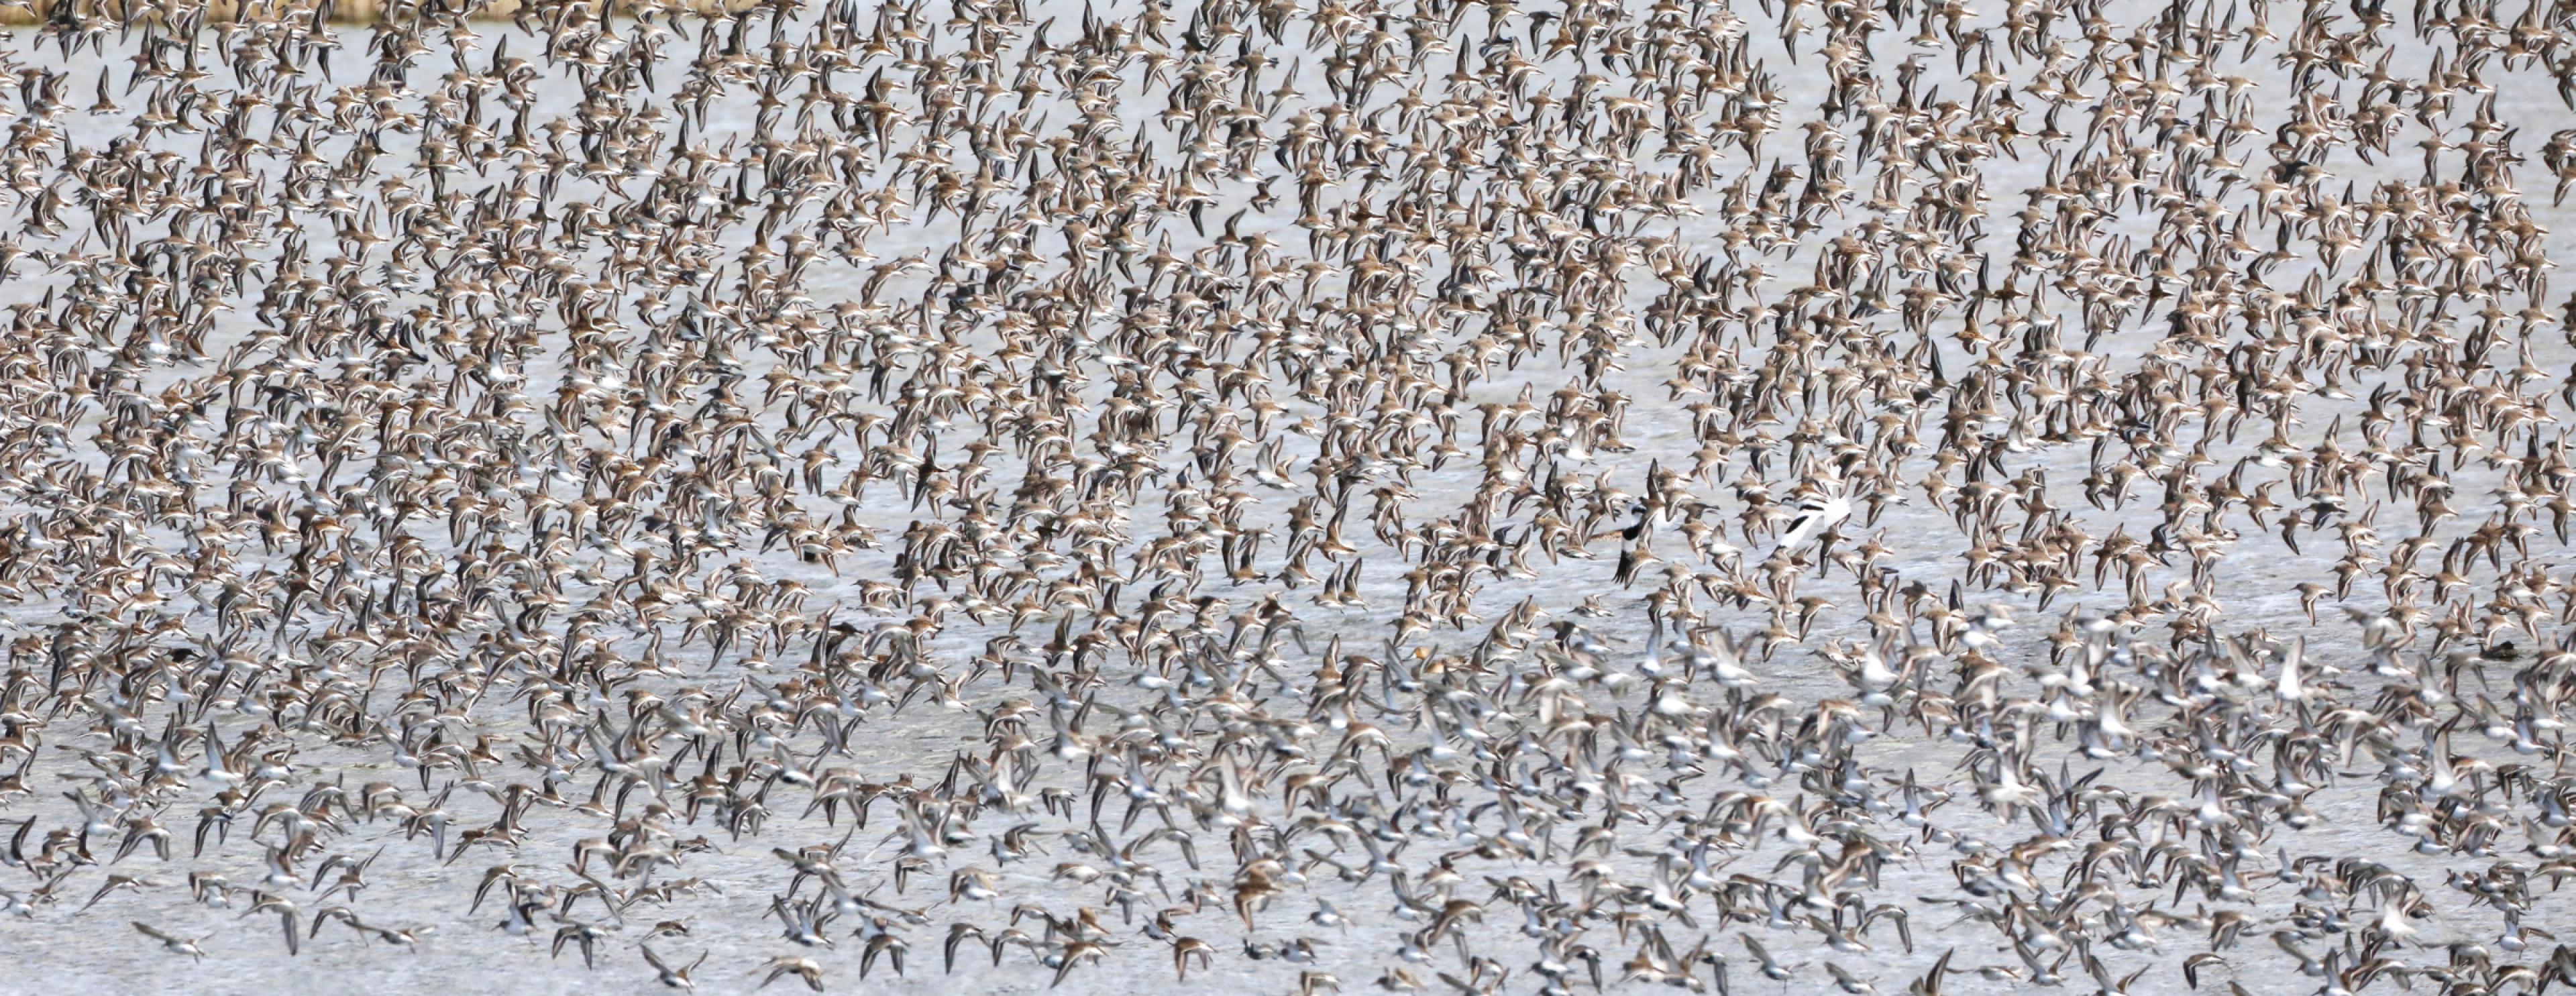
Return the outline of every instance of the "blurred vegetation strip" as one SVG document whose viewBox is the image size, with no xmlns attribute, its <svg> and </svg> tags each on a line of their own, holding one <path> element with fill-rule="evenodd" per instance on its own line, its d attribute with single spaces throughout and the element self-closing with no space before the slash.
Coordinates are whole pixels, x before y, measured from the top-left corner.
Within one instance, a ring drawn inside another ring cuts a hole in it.
<svg viewBox="0 0 2576 996">
<path fill-rule="evenodd" d="M 166 25 L 193 23 L 200 26 L 230 21 L 262 22 L 319 17 L 338 24 L 371 24 L 381 16 L 398 21 L 425 18 L 436 21 L 462 16 L 472 20 L 516 19 L 525 7 L 542 21 L 549 7 L 578 7 L 595 12 L 601 0 L 0 0 L 0 26 L 29 26 L 59 19 L 69 24 L 100 22 Z M 756 7 L 796 6 L 793 0 L 719 0 L 611 0 L 617 13 L 630 15 L 643 10 L 712 13 L 720 7 L 739 12 Z"/>
</svg>

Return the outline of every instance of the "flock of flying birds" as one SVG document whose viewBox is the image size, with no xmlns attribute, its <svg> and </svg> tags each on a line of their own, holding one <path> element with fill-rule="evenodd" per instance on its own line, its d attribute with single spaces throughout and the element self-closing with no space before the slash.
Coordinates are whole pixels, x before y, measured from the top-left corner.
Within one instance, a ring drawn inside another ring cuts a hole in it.
<svg viewBox="0 0 2576 996">
<path fill-rule="evenodd" d="M 20 986 L 49 970 L 447 958 L 465 992 L 544 970 L 615 988 L 1106 987 L 1160 979 L 1257 991 L 1958 993 L 2033 985 L 2097 992 L 2519 994 L 2575 985 L 2575 801 L 2562 712 L 2576 689 L 2570 440 L 2576 301 L 2549 295 L 2560 199 L 2576 181 L 2576 3 L 2557 0 L 1461 0 L 773 0 L 745 5 L 393 2 L 354 25 L 314 0 L 51 4 L 0 49 L 0 608 L 0 939 Z"/>
</svg>

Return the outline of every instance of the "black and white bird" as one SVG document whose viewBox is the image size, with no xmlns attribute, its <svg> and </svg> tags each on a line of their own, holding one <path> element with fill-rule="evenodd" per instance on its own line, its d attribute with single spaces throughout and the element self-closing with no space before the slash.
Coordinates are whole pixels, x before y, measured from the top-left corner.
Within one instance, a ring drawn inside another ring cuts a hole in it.
<svg viewBox="0 0 2576 996">
<path fill-rule="evenodd" d="M 1801 499 L 1787 527 L 1781 534 L 1772 555 L 1776 557 L 1784 553 L 1795 555 L 1811 542 L 1822 540 L 1824 550 L 1829 551 L 1833 530 L 1850 518 L 1854 506 L 1839 482 L 1811 487 Z"/>
</svg>

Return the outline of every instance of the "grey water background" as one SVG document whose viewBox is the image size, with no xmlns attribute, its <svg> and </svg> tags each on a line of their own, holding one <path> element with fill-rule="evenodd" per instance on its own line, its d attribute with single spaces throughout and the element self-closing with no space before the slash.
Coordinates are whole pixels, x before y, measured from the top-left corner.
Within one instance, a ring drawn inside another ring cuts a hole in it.
<svg viewBox="0 0 2576 996">
<path fill-rule="evenodd" d="M 81 901 L 104 874 L 142 874 L 163 888 L 113 895 L 79 916 L 64 907 L 48 908 L 25 920 L 0 918 L 0 992 L 62 994 L 146 992 L 261 993 L 332 991 L 546 993 L 658 991 L 634 946 L 653 920 L 684 919 L 692 934 L 652 942 L 666 958 L 684 962 L 703 951 L 712 955 L 698 975 L 700 992 L 747 992 L 761 980 L 750 972 L 771 955 L 813 955 L 826 966 L 833 992 L 866 991 L 1026 993 L 1048 989 L 1053 974 L 1016 950 L 995 967 L 972 945 L 962 954 L 954 975 L 940 972 L 939 941 L 949 921 L 968 918 L 991 928 L 1007 919 L 1011 903 L 1031 902 L 1060 912 L 1099 901 L 1098 889 L 1050 879 L 1057 862 L 1081 859 L 1056 842 L 1053 853 L 1000 868 L 1002 899 L 986 903 L 946 902 L 943 876 L 917 881 L 901 896 L 887 886 L 880 899 L 926 910 L 933 924 L 911 931 L 912 958 L 900 978 L 882 966 L 863 984 L 856 976 L 857 942 L 843 939 L 834 951 L 806 951 L 779 938 L 779 924 L 766 917 L 770 896 L 784 887 L 789 873 L 769 849 L 838 840 L 848 827 L 826 827 L 820 817 L 794 818 L 802 800 L 792 800 L 759 836 L 731 840 L 709 827 L 718 850 L 690 858 L 682 875 L 704 881 L 706 890 L 663 907 L 637 907 L 602 952 L 600 968 L 588 971 L 575 951 L 550 954 L 542 936 L 513 940 L 494 931 L 500 915 L 488 903 L 480 913 L 467 912 L 476 879 L 502 856 L 480 850 L 453 864 L 435 863 L 423 841 L 408 841 L 390 824 L 356 825 L 332 849 L 361 854 L 386 845 L 370 877 L 374 883 L 353 903 L 371 922 L 429 930 L 411 951 L 377 944 L 340 927 L 326 927 L 292 959 L 278 944 L 274 919 L 189 903 L 184 882 L 189 871 L 221 872 L 238 882 L 255 879 L 262 869 L 256 846 L 215 849 L 194 861 L 180 854 L 165 864 L 144 856 L 81 873 L 71 892 Z M 1959 802 L 1941 814 L 1944 825 L 1967 839 L 1955 846 L 1918 842 L 1919 856 L 1891 869 L 1873 898 L 1914 908 L 1915 951 L 1902 951 L 1882 932 L 1868 954 L 1833 953 L 1802 930 L 1760 933 L 1785 962 L 1808 966 L 1789 984 L 1768 983 L 1738 964 L 1734 984 L 1746 992 L 1822 992 L 1830 985 L 1819 964 L 1828 960 L 1874 981 L 1881 992 L 1899 992 L 1947 949 L 1958 966 L 2018 965 L 1989 928 L 1974 924 L 1952 926 L 1950 912 L 1915 897 L 1957 894 L 1947 861 L 1955 852 L 1987 843 L 2006 846 L 2023 835 Z M 1204 978 L 1194 969 L 1191 985 L 1244 993 L 1292 993 L 1302 967 L 1336 972 L 1345 991 L 1362 991 L 1385 969 L 1403 964 L 1395 954 L 1402 934 L 1420 926 L 1392 915 L 1383 877 L 1355 886 L 1316 873 L 1260 916 L 1252 937 L 1271 944 L 1302 936 L 1312 940 L 1321 954 L 1312 967 L 1241 957 L 1228 914 L 1211 910 L 1196 933 L 1218 944 L 1218 961 Z M 2413 853 L 2411 839 L 2380 828 L 2372 816 L 2374 781 L 2350 779 L 2311 800 L 2324 822 L 2306 831 L 2283 830 L 2273 843 L 2291 855 L 2365 855 L 2397 868 L 2420 882 L 2436 910 L 2419 925 L 2427 942 L 2494 942 L 2501 923 L 2492 909 L 2472 906 L 2458 890 L 2441 887 L 2448 875 L 2487 864 L 2480 859 Z M 2251 535 L 2217 567 L 2226 632 L 2256 629 L 2308 639 L 2312 659 L 2328 663 L 2361 661 L 2356 629 L 2329 611 L 2312 627 L 2300 610 L 2293 583 L 2325 579 L 2324 561 L 2292 557 L 2266 537 Z M 982 742 L 976 715 L 918 702 L 898 715 L 875 714 L 861 730 L 862 752 L 850 762 L 876 780 L 907 774 L 935 781 L 956 753 Z M 1591 466 L 1635 490 L 1650 458 L 1686 459 L 1693 448 L 1687 413 L 1659 387 L 1672 356 L 1641 339 L 1627 359 L 1623 389 L 1634 399 L 1626 434 L 1634 453 L 1594 455 Z M 1587 624 L 1634 647 L 1643 628 L 1640 610 L 1610 582 L 1611 563 L 1606 559 L 1545 564 L 1534 578 L 1496 580 L 1486 585 L 1476 605 L 1489 618 L 1525 597 L 1562 616 L 1596 594 L 1614 614 Z M 1895 552 L 1890 561 L 1906 579 L 1940 588 L 1961 575 L 1968 539 L 1918 492 L 1866 529 Z M 1785 646 L 1760 666 L 1764 689 L 1803 703 L 1844 695 L 1848 688 L 1811 649 L 1865 633 L 1847 579 L 1811 580 L 1809 589 L 1842 603 L 1824 614 L 1806 646 Z M 1378 556 L 1362 590 L 1369 608 L 1328 608 L 1296 604 L 1314 641 L 1336 633 L 1362 647 L 1382 639 L 1402 596 L 1401 560 L 1354 533 L 1352 540 Z M 1781 48 L 1770 19 L 1747 3 L 1741 13 L 1781 86 L 1787 117 L 1772 142 L 1791 149 L 1799 128 L 1816 114 L 1824 96 L 1812 52 L 1796 63 Z M 1111 994 L 1173 985 L 1168 952 L 1129 929 L 1122 948 L 1099 966 L 1075 971 L 1057 991 Z M 2502 116 L 2522 128 L 2524 147 L 2576 121 L 2552 91 L 2544 70 L 2489 70 Z M 2255 993 L 2306 993 L 2320 985 L 2263 940 L 2258 925 L 2210 978 L 2235 978 Z M 837 573 L 778 554 L 752 558 L 765 575 L 797 578 L 811 589 L 813 606 L 856 600 L 859 583 L 886 571 L 885 550 L 844 562 Z M 386 780 L 414 790 L 410 771 L 378 751 L 311 746 L 296 759 L 305 779 Z M 530 814 L 529 844 L 510 861 L 554 870 L 570 859 L 576 842 L 600 832 L 596 823 L 577 813 L 541 808 Z M 1866 755 L 1892 771 L 1911 767 L 1932 783 L 1965 784 L 1965 776 L 1948 770 L 1959 749 L 1947 742 L 1919 742 L 1899 726 L 1867 748 Z M 2082 446 L 2044 447 L 2018 455 L 2023 467 L 2046 467 L 2059 505 L 2076 511 L 2097 536 L 2108 531 L 2119 516 L 2086 507 L 2076 484 L 2086 466 Z M 2202 949 L 2202 939 L 2183 935 L 2145 950 L 2101 953 L 2117 974 L 2148 966 L 2134 992 L 2182 992 L 2176 969 L 2183 955 Z M 2220 71 L 2244 76 L 2257 94 L 2256 124 L 2267 131 L 2286 121 L 2293 97 L 2284 70 L 2272 60 L 2278 43 Z M 2019 191 L 2041 184 L 2047 160 L 2025 145 L 2021 158 L 1992 160 L 1986 166 L 1990 214 L 2005 217 L 2024 203 Z M 2576 258 L 2567 211 L 2547 205 L 2547 178 L 2535 163 L 2518 174 L 2536 215 L 2549 225 L 2553 258 Z M 1473 463 L 1459 462 L 1444 471 L 1416 474 L 1410 486 L 1425 509 L 1455 506 L 1475 480 Z M 933 223 L 883 233 L 870 241 L 881 260 L 921 251 L 935 254 L 953 238 L 954 226 Z M 1560 385 L 1559 372 L 1540 360 L 1477 386 L 1477 401 L 1510 401 L 1526 384 L 1543 396 Z M 2343 149 L 2328 168 L 2367 187 L 2375 178 L 2410 177 L 2421 170 L 2421 158 L 2407 153 L 2367 164 Z M 2151 762 L 2116 762 L 2106 779 L 2135 792 L 2183 795 L 2188 787 Z M 181 935 L 210 937 L 202 964 L 161 952 L 126 928 L 126 920 L 142 920 Z M 1527 939 L 1508 924 L 1492 924 L 1474 936 L 1479 951 L 1514 967 L 1534 957 Z M 716 143 L 749 132 L 749 95 L 736 92 L 708 116 L 708 137 Z M 2131 327 L 2105 339 L 2093 350 L 2117 366 L 2131 365 L 2156 337 L 2156 329 Z M 546 73 L 537 80 L 541 115 L 568 113 L 579 102 L 578 88 L 565 73 Z M 826 258 L 808 291 L 827 307 L 829 294 L 853 294 L 864 273 Z M 850 847 L 862 876 L 879 867 L 892 820 L 880 814 Z M 940 652 L 953 662 L 975 654 L 992 630 L 958 620 L 942 635 Z M 1122 94 L 1121 115 L 1132 127 L 1152 132 L 1149 121 L 1161 108 L 1161 94 L 1133 84 Z M 2357 412 L 2357 404 L 2319 397 L 2305 403 L 2298 444 L 2311 445 L 2336 411 Z M 1722 221 L 1705 215 L 1651 227 L 1686 245 L 1708 244 L 1722 230 Z M 2554 892 L 2540 900 L 2527 924 L 2576 932 L 2576 910 Z M 70 818 L 51 780 L 30 800 L 20 801 L 0 816 Z M 1300 246 L 1304 234 L 1288 223 L 1292 208 L 1248 216 L 1242 227 Z M 2031 623 L 2005 637 L 2011 653 L 2025 660 L 2042 655 L 2048 618 L 2030 612 Z M 121 130 L 123 116 L 100 114 L 68 122 L 76 141 L 104 143 Z M 2257 886 L 2262 899 L 2248 908 L 2256 924 L 2280 922 L 2292 900 L 2284 886 Z M 2463 509 L 2486 499 L 2494 481 L 2473 465 L 2454 476 Z M 2527 343 L 2538 367 L 2565 370 L 2576 353 L 2553 337 Z M 2159 15 L 2162 5 L 2122 0 L 2104 6 L 2106 18 L 2132 27 Z M 487 47 L 507 40 L 514 53 L 533 54 L 541 46 L 503 23 L 477 26 Z M 1547 869 L 1474 862 L 1464 895 L 1482 896 L 1482 875 L 1544 874 Z M 59 65 L 60 55 L 25 48 L 33 29 L 20 28 L 14 41 L 0 40 L 22 65 Z M 1964 973 L 1946 981 L 1950 993 L 2005 992 L 2025 986 Z M 1738 869 L 1765 876 L 1789 846 L 1775 840 L 1772 846 L 1734 858 Z M 980 709 L 1025 692 L 990 681 L 964 688 L 965 701 Z M 721 688 L 733 681 L 732 666 L 701 675 L 686 653 L 704 654 L 700 646 L 679 655 L 686 682 Z M 1960 87 L 1945 49 L 1924 59 L 1927 85 Z M 2436 53 L 2410 40 L 2402 28 L 2390 32 L 2400 63 L 2418 67 Z M 880 531 L 891 536 L 913 515 L 898 502 L 866 512 Z M 17 626 L 57 620 L 58 607 L 39 603 L 11 607 L 7 616 Z M 1346 930 L 1309 923 L 1317 898 L 1332 901 L 1352 922 Z M 0 301 L 31 301 L 46 290 L 44 281 L 29 279 L 0 284 Z M 2118 594 L 2086 591 L 2058 601 L 2049 616 L 2073 606 L 2109 609 Z M 1563 58 L 1541 63 L 1545 84 L 1562 88 L 1582 71 Z M 2534 536 L 2536 564 L 2557 569 L 2568 560 L 2548 536 Z M 447 68 L 442 58 L 420 60 L 412 85 L 425 89 Z M 1881 66 L 1892 66 L 1906 56 L 1905 39 L 1882 34 Z M 1588 938 L 1609 957 L 1611 979 L 1629 947 L 1598 935 Z M 476 718 L 483 730 L 509 737 L 511 719 L 507 709 Z M 530 385 L 548 386 L 561 371 L 539 361 L 526 371 Z M 1308 64 L 1299 102 L 1312 104 L 1325 89 Z M 1214 865 L 1195 875 L 1180 871 L 1177 854 L 1164 853 L 1176 876 L 1223 880 L 1224 870 Z M 952 867 L 970 862 L 991 867 L 979 844 L 952 854 Z M 1047 0 L 1039 16 L 1077 17 L 1080 5 Z M 2134 214 L 2121 220 L 2119 228 L 2143 236 L 2153 231 L 2151 218 Z M 113 65 L 132 53 L 132 41 L 112 41 L 100 62 Z M 1980 3 L 1974 23 L 1994 25 L 2007 4 Z M 355 85 L 360 60 L 348 54 L 334 83 Z M 1614 855 L 1613 866 L 1634 874 L 1652 867 L 1645 859 Z M 2367 397 L 2377 375 L 2366 375 L 2343 386 L 2354 397 Z M 1419 639 L 1436 643 L 1472 641 L 1476 633 L 1437 632 Z M 2271 283 L 2290 287 L 2306 263 L 2286 265 Z M 1251 192 L 1246 186 L 1222 191 L 1228 214 Z M 1137 702 L 1148 692 L 1115 684 L 1107 696 Z M 2032 599 L 1993 591 L 1983 599 L 2031 607 Z M 1097 4 L 1101 16 L 1118 17 L 1133 11 L 1134 4 Z M 2032 65 L 1999 65 L 2019 83 L 2029 82 Z M 247 331 L 232 327 L 214 345 L 217 356 Z M 1275 524 L 1288 503 L 1280 499 L 1257 513 Z M 1149 492 L 1136 511 L 1142 517 L 1160 508 L 1160 495 Z M 2216 446 L 2221 454 L 2250 452 L 2254 439 Z M 1045 784 L 1073 785 L 1061 766 L 1050 769 Z M 1409 853 L 1416 861 L 1445 847 L 1428 841 Z M 1535 977 L 1515 976 L 1507 992 L 1535 988 Z M 2292 5 L 2274 4 L 2274 19 L 2296 21 Z M 431 288 L 395 281 L 396 292 L 421 295 Z M 364 37 L 364 28 L 338 29 L 352 47 Z M 1736 953 L 1732 934 L 1757 927 L 1728 928 L 1725 951 Z M 1283 422 L 1308 415 L 1293 400 Z M 2090 988 L 2070 964 L 2071 989 Z M 989 818 L 977 826 L 988 833 L 1008 821 Z M 1759 627 L 1759 619 L 1737 615 L 1734 626 Z M 467 793 L 458 793 L 460 808 L 481 802 Z M 1811 244 L 1838 234 L 1829 228 L 1810 237 Z M 2478 516 L 2465 514 L 2457 529 L 2473 525 Z M 174 367 L 170 377 L 203 374 Z M 173 141 L 174 151 L 190 152 L 187 141 Z M 1803 254 L 1787 265 L 1792 270 L 1808 261 Z M 1436 990 L 1427 968 L 1416 971 Z M 582 196 L 576 182 L 565 196 Z M 1397 96 L 1381 87 L 1382 101 Z"/>
</svg>

